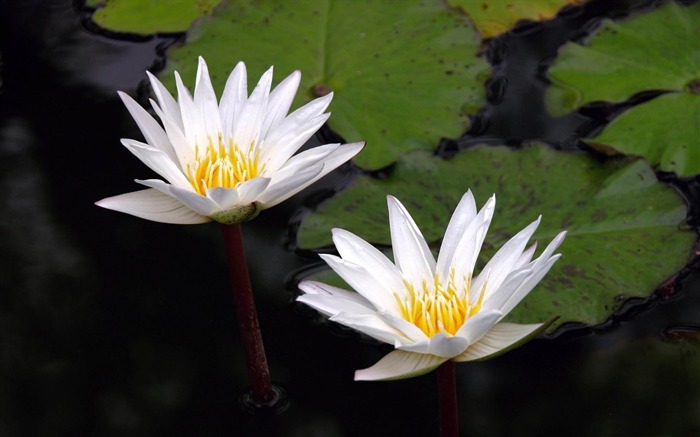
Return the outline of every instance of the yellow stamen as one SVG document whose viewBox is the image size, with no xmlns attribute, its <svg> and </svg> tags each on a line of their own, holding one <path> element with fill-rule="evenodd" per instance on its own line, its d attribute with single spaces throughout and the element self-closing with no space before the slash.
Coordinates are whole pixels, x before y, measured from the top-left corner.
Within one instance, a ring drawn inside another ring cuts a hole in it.
<svg viewBox="0 0 700 437">
<path fill-rule="evenodd" d="M 430 288 L 426 280 L 417 288 L 404 278 L 405 294 L 394 293 L 403 318 L 418 327 L 429 337 L 441 332 L 447 335 L 454 335 L 463 325 L 466 321 L 480 310 L 485 295 L 486 283 L 481 289 L 475 303 L 470 305 L 471 274 L 464 282 L 466 290 L 458 290 L 454 280 L 454 272 L 451 272 L 445 283 L 436 274 Z"/>
<path fill-rule="evenodd" d="M 235 188 L 243 182 L 255 178 L 264 170 L 264 165 L 259 164 L 260 150 L 254 150 L 253 144 L 246 150 L 241 149 L 230 140 L 228 145 L 224 144 L 223 138 L 220 134 L 216 146 L 210 136 L 205 150 L 200 151 L 199 144 L 195 146 L 196 161 L 192 164 L 188 164 L 186 170 L 186 176 L 198 194 L 206 195 L 206 189 L 219 187 L 228 188 Z"/>
</svg>

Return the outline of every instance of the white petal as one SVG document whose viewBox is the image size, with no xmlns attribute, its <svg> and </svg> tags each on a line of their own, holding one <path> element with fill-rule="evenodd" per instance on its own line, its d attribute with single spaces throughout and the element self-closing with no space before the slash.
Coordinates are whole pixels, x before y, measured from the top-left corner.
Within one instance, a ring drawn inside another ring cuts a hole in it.
<svg viewBox="0 0 700 437">
<path fill-rule="evenodd" d="M 540 265 L 548 261 L 548 260 L 552 255 L 554 251 L 558 248 L 563 241 L 566 236 L 567 231 L 562 231 L 553 239 L 545 249 L 541 255 L 535 261 L 531 263 L 533 269 L 537 269 L 539 265 Z"/>
<path fill-rule="evenodd" d="M 370 368 L 355 371 L 355 380 L 388 380 L 409 378 L 422 375 L 431 371 L 447 360 L 447 358 L 398 350 L 395 350 L 388 354 Z"/>
<path fill-rule="evenodd" d="M 419 328 L 414 324 L 406 320 L 401 316 L 394 315 L 390 312 L 385 310 L 378 313 L 388 324 L 404 334 L 409 340 L 405 342 L 394 343 L 395 347 L 411 345 L 418 343 L 429 341 L 429 337 Z"/>
<path fill-rule="evenodd" d="M 307 294 L 320 294 L 333 296 L 335 298 L 352 301 L 360 305 L 362 305 L 374 311 L 374 306 L 357 292 L 347 290 L 327 284 L 315 281 L 303 281 L 299 283 L 298 287 Z"/>
<path fill-rule="evenodd" d="M 377 309 L 382 310 L 386 309 L 393 314 L 399 314 L 398 304 L 392 290 L 389 289 L 369 272 L 361 266 L 352 263 L 336 256 L 327 254 L 321 254 L 320 257 L 344 280 L 355 290 L 366 299 L 372 303 Z"/>
<path fill-rule="evenodd" d="M 537 242 L 535 241 L 528 249 L 524 251 L 518 259 L 512 269 L 520 269 L 531 261 L 534 254 L 537 248 Z"/>
<path fill-rule="evenodd" d="M 484 299 L 488 298 L 490 293 L 497 289 L 503 282 L 513 269 L 523 252 L 529 240 L 532 236 L 540 223 L 541 215 L 539 218 L 520 231 L 501 247 L 495 255 L 491 258 L 482 271 L 482 273 L 472 282 L 472 289 L 480 291 L 485 281 L 489 280 Z"/>
<path fill-rule="evenodd" d="M 544 324 L 527 324 L 527 325 L 508 323 L 498 323 L 478 341 L 470 346 L 467 350 L 452 360 L 457 362 L 478 360 L 488 358 L 499 353 L 505 349 L 513 348 L 518 342 L 528 339 L 528 337 L 537 335 L 540 329 Z"/>
<path fill-rule="evenodd" d="M 451 217 L 450 221 L 444 235 L 437 261 L 436 269 L 442 280 L 448 279 L 449 272 L 455 252 L 467 227 L 476 216 L 476 204 L 471 190 L 468 190 L 462 197 Z"/>
<path fill-rule="evenodd" d="M 230 188 L 216 187 L 217 188 L 206 189 L 207 197 L 217 204 L 222 210 L 226 210 L 243 203 L 240 200 L 239 193 L 237 189 Z"/>
<path fill-rule="evenodd" d="M 500 311 L 503 307 L 503 306 L 519 288 L 521 284 L 534 274 L 534 270 L 527 267 L 512 271 L 498 288 L 489 292 L 488 298 L 485 298 L 482 304 L 481 310 L 486 311 L 495 309 Z M 487 283 L 487 288 L 490 286 Z"/>
<path fill-rule="evenodd" d="M 176 101 L 173 97 L 158 79 L 154 75 L 147 71 L 147 72 L 153 91 L 157 98 L 161 109 L 170 118 L 181 128 L 182 124 L 182 119 L 179 107 Z"/>
<path fill-rule="evenodd" d="M 163 181 L 151 179 L 152 180 L 136 180 L 136 182 L 154 189 L 171 196 L 175 198 L 189 208 L 202 215 L 210 216 L 217 212 L 221 211 L 221 208 L 211 199 L 205 196 L 200 195 L 190 190 L 180 188 L 167 184 Z"/>
<path fill-rule="evenodd" d="M 277 173 L 272 175 L 270 183 L 265 191 L 258 196 L 258 201 L 263 205 L 263 209 L 269 208 L 287 199 L 312 183 L 323 170 L 323 164 L 317 164 L 304 169 L 294 174 L 285 174 Z"/>
<path fill-rule="evenodd" d="M 367 315 L 376 314 L 376 310 L 363 298 L 361 303 L 354 299 L 350 300 L 342 297 L 326 294 L 304 294 L 295 299 L 312 307 L 324 314 L 331 317 L 341 313 L 345 313 L 357 315 Z"/>
<path fill-rule="evenodd" d="M 126 139 L 120 140 L 124 146 L 150 168 L 171 183 L 179 187 L 184 188 L 191 186 L 191 185 L 175 162 L 173 162 L 169 156 L 160 150 L 153 148 L 146 144 L 134 140 Z"/>
<path fill-rule="evenodd" d="M 459 329 L 455 335 L 465 338 L 468 342 L 468 344 L 472 344 L 476 342 L 498 322 L 503 315 L 499 310 L 485 310 L 483 309 L 467 320 L 463 326 Z"/>
<path fill-rule="evenodd" d="M 241 183 L 237 188 L 228 188 L 220 187 L 212 188 L 207 190 L 207 196 L 219 205 L 222 210 L 227 210 L 235 206 L 250 204 L 257 200 L 257 198 L 268 186 L 270 182 L 269 178 L 258 177 Z"/>
<path fill-rule="evenodd" d="M 185 206 L 173 197 L 153 189 L 148 189 L 107 198 L 95 202 L 98 206 L 109 209 L 130 214 L 145 219 L 158 222 L 176 224 L 193 224 L 204 223 L 211 220 L 207 217 L 196 213 Z"/>
<path fill-rule="evenodd" d="M 175 71 L 175 76 L 178 93 L 178 102 L 182 119 L 183 132 L 188 143 L 192 146 L 197 145 L 198 141 L 204 145 L 206 144 L 206 132 L 204 128 L 201 124 L 200 113 L 186 87 L 185 87 L 179 74 Z"/>
<path fill-rule="evenodd" d="M 450 263 L 450 269 L 454 269 L 456 276 L 455 278 L 457 289 L 466 289 L 466 283 L 473 272 L 474 267 L 490 224 L 495 208 L 495 194 L 485 204 L 474 219 L 469 223 L 460 239 L 451 262 Z"/>
<path fill-rule="evenodd" d="M 331 114 L 323 114 L 311 120 L 306 121 L 302 124 L 291 126 L 280 136 L 272 138 L 269 135 L 260 145 L 260 161 L 264 163 L 269 171 L 276 171 L 286 163 L 290 158 L 295 153 L 310 139 L 326 121 Z"/>
<path fill-rule="evenodd" d="M 550 258 L 543 264 L 537 266 L 538 269 L 534 271 L 532 275 L 528 276 L 524 281 L 505 303 L 501 307 L 500 309 L 503 314 L 501 318 L 508 314 L 541 280 L 546 274 L 552 266 L 562 255 L 555 255 Z"/>
<path fill-rule="evenodd" d="M 399 341 L 406 341 L 405 336 L 400 332 L 389 325 L 377 315 L 372 313 L 360 314 L 340 312 L 331 317 L 329 320 L 342 324 L 361 332 L 375 339 L 392 345 Z"/>
<path fill-rule="evenodd" d="M 151 101 L 152 107 L 161 120 L 164 126 L 172 147 L 177 157 L 177 161 L 181 169 L 186 169 L 188 164 L 189 163 L 194 161 L 194 144 L 190 144 L 185 136 L 181 121 L 179 122 L 173 117 L 166 113 L 152 100 Z M 179 114 L 179 108 L 178 111 L 178 118 Z"/>
<path fill-rule="evenodd" d="M 293 72 L 288 76 L 273 89 L 270 94 L 267 107 L 266 112 L 261 131 L 261 137 L 265 137 L 271 128 L 285 118 L 291 106 L 300 83 L 301 74 L 298 70 Z"/>
<path fill-rule="evenodd" d="M 247 74 L 244 62 L 239 62 L 234 69 L 227 80 L 220 102 L 220 113 L 223 126 L 225 142 L 228 144 L 229 140 L 233 134 L 233 128 L 240 113 L 243 110 L 248 97 L 247 92 Z"/>
<path fill-rule="evenodd" d="M 258 177 L 241 183 L 237 188 L 240 198 L 240 203 L 251 203 L 257 200 L 261 193 L 265 191 L 271 182 L 271 178 L 261 177 Z"/>
<path fill-rule="evenodd" d="M 398 349 L 424 354 L 428 354 L 446 358 L 452 358 L 464 352 L 470 344 L 465 338 L 458 336 L 451 336 L 449 337 L 442 333 L 438 333 L 425 342 L 418 343 L 413 345 L 401 345 Z"/>
<path fill-rule="evenodd" d="M 285 163 L 282 167 L 272 171 L 272 169 L 266 166 L 265 171 L 266 175 L 270 174 L 277 179 L 283 179 L 292 175 L 294 175 L 300 171 L 316 164 L 320 164 L 341 146 L 339 144 L 328 144 L 308 149 L 294 156 Z"/>
<path fill-rule="evenodd" d="M 152 147 L 162 151 L 173 161 L 177 163 L 177 157 L 169 139 L 162 127 L 158 124 L 148 112 L 144 109 L 132 98 L 124 92 L 118 91 L 120 97 L 134 120 L 143 134 L 148 144 Z"/>
<path fill-rule="evenodd" d="M 194 102 L 200 112 L 201 122 L 208 137 L 216 143 L 222 130 L 220 115 L 217 99 L 212 85 L 206 63 L 200 55 L 199 60 L 194 96 Z"/>
<path fill-rule="evenodd" d="M 380 251 L 359 237 L 343 229 L 336 228 L 332 229 L 333 241 L 338 252 L 343 259 L 352 263 L 360 266 L 370 273 L 381 284 L 389 291 L 397 291 L 401 290 L 405 287 L 400 273 L 394 264 Z"/>
<path fill-rule="evenodd" d="M 387 200 L 392 244 L 395 262 L 405 278 L 415 286 L 419 286 L 424 280 L 432 284 L 435 271 L 435 261 L 422 234 L 410 215 L 399 201 L 392 196 L 387 196 Z"/>
<path fill-rule="evenodd" d="M 271 66 L 263 75 L 239 114 L 234 122 L 233 131 L 233 137 L 235 142 L 242 150 L 247 151 L 252 146 L 256 147 L 264 118 L 272 79 L 273 69 Z"/>
</svg>

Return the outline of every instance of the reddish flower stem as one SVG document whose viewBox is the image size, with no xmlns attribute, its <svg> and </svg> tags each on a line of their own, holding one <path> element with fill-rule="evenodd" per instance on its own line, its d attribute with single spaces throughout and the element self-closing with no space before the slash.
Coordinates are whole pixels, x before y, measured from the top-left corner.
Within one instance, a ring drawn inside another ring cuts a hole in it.
<svg viewBox="0 0 700 437">
<path fill-rule="evenodd" d="M 437 374 L 440 420 L 440 433 L 441 437 L 459 437 L 456 383 L 456 378 L 455 365 L 453 361 L 447 361 L 438 367 Z"/>
<path fill-rule="evenodd" d="M 248 375 L 250 381 L 252 400 L 258 407 L 269 406 L 274 403 L 275 397 L 266 358 L 251 286 L 243 244 L 242 232 L 240 224 L 222 225 L 222 229 L 227 251 L 229 268 L 231 273 L 232 287 L 245 357 Z"/>
</svg>

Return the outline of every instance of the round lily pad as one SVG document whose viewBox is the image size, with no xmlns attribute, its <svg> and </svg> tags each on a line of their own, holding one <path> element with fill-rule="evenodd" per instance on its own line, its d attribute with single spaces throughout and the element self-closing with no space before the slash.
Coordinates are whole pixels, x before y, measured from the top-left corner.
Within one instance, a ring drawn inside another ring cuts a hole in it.
<svg viewBox="0 0 700 437">
<path fill-rule="evenodd" d="M 665 184 L 659 182 L 651 168 L 644 160 L 628 157 L 599 162 L 584 154 L 559 152 L 543 145 L 533 145 L 520 150 L 482 146 L 464 151 L 448 161 L 419 151 L 402 157 L 387 178 L 359 177 L 345 190 L 303 218 L 298 234 L 298 245 L 303 248 L 331 247 L 330 228 L 344 228 L 375 244 L 388 246 L 390 242 L 385 196 L 390 193 L 402 201 L 433 248 L 438 247 L 451 213 L 466 190 L 471 189 L 480 205 L 496 192 L 496 211 L 480 258 L 481 266 L 511 236 L 542 214 L 542 222 L 533 238 L 541 241 L 542 247 L 561 230 L 568 229 L 568 235 L 559 250 L 563 255 L 545 278 L 512 314 L 511 320 L 530 323 L 547 320 L 556 314 L 561 317 L 549 330 L 565 322 L 578 322 L 595 325 L 603 322 L 629 297 L 648 297 L 660 283 L 686 265 L 696 238 L 695 233 L 679 229 L 685 218 L 687 208 L 680 196 Z"/>
<path fill-rule="evenodd" d="M 86 5 L 92 7 L 99 7 L 93 15 L 92 20 L 101 27 L 112 31 L 130 33 L 147 34 L 183 32 L 188 29 L 195 19 L 210 13 L 221 0 L 89 0 Z"/>
<path fill-rule="evenodd" d="M 483 1 L 463 0 L 448 0 L 449 4 L 460 8 L 469 15 L 477 28 L 484 38 L 491 38 L 506 32 L 515 26 L 518 21 L 525 20 L 542 21 L 555 17 L 558 11 L 568 5 L 584 4 L 586 0 L 530 0 L 526 1 L 512 0 L 487 0 Z"/>
<path fill-rule="evenodd" d="M 277 82 L 297 68 L 302 71 L 302 83 L 294 106 L 299 106 L 317 96 L 334 91 L 329 125 L 348 142 L 365 140 L 368 144 L 355 161 L 358 165 L 372 169 L 381 168 L 395 161 L 399 155 L 415 149 L 433 150 L 440 138 L 461 135 L 469 126 L 468 114 L 476 111 L 484 101 L 484 81 L 490 72 L 488 62 L 476 56 L 481 39 L 464 15 L 438 0 L 415 2 L 362 1 L 282 1 L 232 1 L 221 5 L 213 15 L 193 25 L 184 45 L 168 51 L 168 69 L 160 76 L 172 90 L 172 71 L 177 70 L 188 80 L 194 81 L 197 56 L 202 55 L 207 60 L 215 87 L 221 90 L 230 71 L 240 59 L 248 66 L 250 83 L 273 63 Z"/>
<path fill-rule="evenodd" d="M 686 7 L 671 1 L 656 10 L 632 17 L 621 22 L 605 21 L 585 44 L 570 43 L 562 47 L 556 60 L 550 69 L 553 85 L 547 94 L 548 106 L 553 113 L 562 113 L 595 101 L 621 102 L 640 92 L 656 90 L 674 91 L 680 94 L 666 95 L 633 107 L 623 114 L 618 121 L 610 124 L 592 143 L 604 144 L 621 152 L 643 156 L 664 171 L 674 171 L 683 176 L 700 173 L 700 161 L 697 157 L 700 149 L 700 45 L 700 2 Z"/>
<path fill-rule="evenodd" d="M 606 145 L 612 145 L 617 151 L 628 154 L 638 154 L 656 163 L 665 171 L 671 171 L 681 175 L 700 174 L 700 97 L 686 93 L 672 93 L 663 95 L 624 113 L 612 121 L 601 134 L 594 139 L 585 141 L 598 149 L 607 149 Z M 666 126 L 665 130 L 649 126 Z"/>
</svg>

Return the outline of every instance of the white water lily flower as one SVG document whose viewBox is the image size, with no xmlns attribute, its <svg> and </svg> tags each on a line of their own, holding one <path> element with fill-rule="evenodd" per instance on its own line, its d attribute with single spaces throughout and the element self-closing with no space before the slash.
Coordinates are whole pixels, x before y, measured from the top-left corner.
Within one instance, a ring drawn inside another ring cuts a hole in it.
<svg viewBox="0 0 700 437">
<path fill-rule="evenodd" d="M 332 98 L 332 93 L 315 100 L 287 115 L 300 82 L 300 72 L 296 70 L 271 91 L 272 67 L 264 73 L 249 97 L 247 91 L 247 73 L 243 62 L 238 63 L 228 79 L 219 105 L 213 89 L 205 61 L 200 56 L 194 96 L 185 88 L 179 75 L 175 72 L 178 94 L 177 102 L 168 92 L 158 79 L 148 73 L 157 102 L 151 100 L 151 104 L 162 123 L 162 127 L 144 109 L 125 93 L 118 93 L 146 139 L 147 144 L 127 138 L 122 140 L 123 145 L 166 181 L 154 179 L 135 181 L 151 188 L 100 200 L 97 205 L 158 222 L 188 224 L 208 222 L 212 219 L 227 224 L 242 222 L 254 217 L 262 210 L 280 203 L 322 177 L 357 154 L 365 143 L 329 144 L 313 148 L 293 156 L 304 143 L 317 131 L 331 114 L 324 113 Z"/>
<path fill-rule="evenodd" d="M 525 248 L 540 222 L 540 217 L 509 240 L 484 267 L 478 276 L 474 276 L 475 264 L 494 212 L 495 196 L 491 197 L 478 214 L 472 192 L 467 192 L 462 198 L 449 223 L 436 261 L 416 224 L 400 202 L 388 195 L 389 220 L 395 264 L 376 248 L 350 232 L 340 229 L 332 229 L 333 240 L 341 257 L 326 254 L 320 255 L 337 274 L 355 289 L 356 293 L 314 281 L 303 281 L 298 287 L 306 293 L 296 299 L 329 316 L 331 320 L 355 329 L 396 348 L 373 366 L 355 373 L 355 380 L 377 380 L 400 379 L 427 373 L 449 359 L 458 362 L 484 359 L 504 351 L 534 336 L 548 325 L 544 324 L 514 324 L 501 321 L 533 288 L 561 256 L 553 253 L 565 237 L 565 232 L 559 233 L 537 259 L 532 260 L 537 245 Z"/>
</svg>

